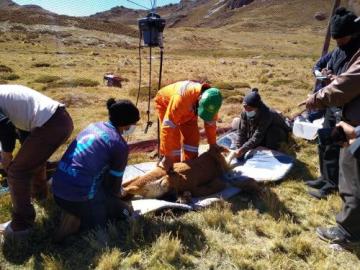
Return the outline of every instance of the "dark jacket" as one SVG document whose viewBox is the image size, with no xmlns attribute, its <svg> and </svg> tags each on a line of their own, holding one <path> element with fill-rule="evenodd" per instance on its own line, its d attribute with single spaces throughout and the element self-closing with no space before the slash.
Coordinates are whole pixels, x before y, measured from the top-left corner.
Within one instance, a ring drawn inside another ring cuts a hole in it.
<svg viewBox="0 0 360 270">
<path fill-rule="evenodd" d="M 7 152 L 12 152 L 14 149 L 17 136 L 15 127 L 14 126 L 4 113 L 0 110 L 0 141 L 2 149 L 2 151 Z"/>
<path fill-rule="evenodd" d="M 243 110 L 240 116 L 240 123 L 238 131 L 237 144 L 237 148 L 241 148 L 246 151 L 257 147 L 261 145 L 265 138 L 268 130 L 271 126 L 275 126 L 279 127 L 288 133 L 290 130 L 286 124 L 282 116 L 275 111 L 269 108 L 263 103 L 259 108 L 257 113 L 254 118 L 248 118 Z"/>
<path fill-rule="evenodd" d="M 328 69 L 332 71 L 334 75 L 339 75 L 344 72 L 348 69 L 348 65 L 350 61 L 354 55 L 358 50 L 360 46 L 360 37 L 357 37 L 350 41 L 350 43 L 344 47 L 340 48 L 341 47 L 336 47 L 333 51 L 330 59 L 327 65 Z"/>
<path fill-rule="evenodd" d="M 345 72 L 340 75 L 329 85 L 318 92 L 312 96 L 312 103 L 318 108 L 324 108 L 334 106 L 343 106 L 343 115 L 344 119 L 349 123 L 354 126 L 360 125 L 360 55 L 360 48 L 349 63 L 348 68 Z"/>
<path fill-rule="evenodd" d="M 328 67 L 328 64 L 330 60 L 332 55 L 332 51 L 330 52 L 318 59 L 318 60 L 315 64 L 313 68 L 313 74 L 317 70 L 321 72 L 324 69 Z"/>
<path fill-rule="evenodd" d="M 25 131 L 17 129 L 15 127 L 6 115 L 0 110 L 0 142 L 2 151 L 7 152 L 11 152 L 15 149 L 16 139 L 19 139 L 21 144 L 22 144 L 30 133 L 30 132 Z"/>
</svg>

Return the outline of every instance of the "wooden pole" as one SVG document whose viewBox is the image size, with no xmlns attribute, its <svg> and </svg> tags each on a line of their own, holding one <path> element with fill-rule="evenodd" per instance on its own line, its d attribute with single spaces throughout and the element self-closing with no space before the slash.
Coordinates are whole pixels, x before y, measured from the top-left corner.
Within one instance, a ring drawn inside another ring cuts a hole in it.
<svg viewBox="0 0 360 270">
<path fill-rule="evenodd" d="M 341 0 L 334 0 L 334 2 L 332 12 L 328 23 L 327 30 L 323 47 L 321 56 L 323 56 L 327 54 L 329 49 L 331 37 L 330 33 L 330 29 L 331 19 L 334 14 L 335 14 L 335 10 L 340 6 Z"/>
</svg>

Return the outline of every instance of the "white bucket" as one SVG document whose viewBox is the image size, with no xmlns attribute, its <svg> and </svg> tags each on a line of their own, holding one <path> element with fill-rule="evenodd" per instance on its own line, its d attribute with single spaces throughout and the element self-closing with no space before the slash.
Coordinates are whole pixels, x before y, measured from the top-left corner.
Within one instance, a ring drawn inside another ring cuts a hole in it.
<svg viewBox="0 0 360 270">
<path fill-rule="evenodd" d="M 293 134 L 297 137 L 302 138 L 308 140 L 313 140 L 317 138 L 317 131 L 323 127 L 324 118 L 321 118 L 313 121 L 312 123 L 307 121 L 301 116 L 300 116 L 295 119 L 293 126 Z"/>
</svg>

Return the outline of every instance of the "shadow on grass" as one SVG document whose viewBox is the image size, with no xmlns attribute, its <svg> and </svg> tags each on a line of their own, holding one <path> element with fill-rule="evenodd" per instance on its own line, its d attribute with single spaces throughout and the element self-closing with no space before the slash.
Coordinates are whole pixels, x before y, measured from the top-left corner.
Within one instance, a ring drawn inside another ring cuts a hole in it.
<svg viewBox="0 0 360 270">
<path fill-rule="evenodd" d="M 195 255 L 206 246 L 206 238 L 200 228 L 195 225 L 178 220 L 173 217 L 178 213 L 145 216 L 131 221 L 118 221 L 114 223 L 109 223 L 108 227 L 106 231 L 100 229 L 82 233 L 68 237 L 62 244 L 55 244 L 52 238 L 55 230 L 59 223 L 60 211 L 52 200 L 46 205 L 47 217 L 36 224 L 34 231 L 30 238 L 25 241 L 6 241 L 2 246 L 2 252 L 4 257 L 8 262 L 22 267 L 32 257 L 32 261 L 34 269 L 45 269 L 48 262 L 54 260 L 61 265 L 61 269 L 87 269 L 92 265 L 96 265 L 100 256 L 107 250 L 116 248 L 127 254 L 132 254 L 139 250 L 143 250 L 151 247 L 156 240 L 164 233 L 178 238 L 188 253 Z"/>
<path fill-rule="evenodd" d="M 298 157 L 298 153 L 301 151 L 301 147 L 292 136 L 289 136 L 288 143 L 286 144 L 281 145 L 281 147 L 280 151 L 294 158 L 294 165 L 289 174 L 286 178 L 295 179 L 303 179 L 301 180 L 311 179 L 314 177 L 308 168 L 308 165 L 297 158 Z M 316 145 L 316 142 L 312 141 L 308 141 L 307 143 L 312 145 Z"/>
<path fill-rule="evenodd" d="M 286 216 L 291 219 L 294 223 L 299 224 L 301 223 L 298 216 L 288 208 L 286 206 L 279 198 L 276 193 L 271 190 L 271 186 L 275 186 L 275 184 L 265 184 L 263 189 L 261 193 L 245 193 L 243 192 L 238 196 L 232 200 L 232 206 L 231 208 L 234 213 L 246 209 L 248 209 L 250 205 L 259 211 L 259 213 L 266 213 L 273 217 L 277 221 Z"/>
</svg>

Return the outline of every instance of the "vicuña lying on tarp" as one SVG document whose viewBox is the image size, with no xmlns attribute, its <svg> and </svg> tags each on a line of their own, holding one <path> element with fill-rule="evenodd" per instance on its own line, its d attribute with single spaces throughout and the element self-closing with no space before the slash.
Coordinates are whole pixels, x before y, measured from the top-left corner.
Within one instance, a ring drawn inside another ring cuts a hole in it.
<svg viewBox="0 0 360 270">
<path fill-rule="evenodd" d="M 170 192 L 176 192 L 177 196 L 182 196 L 184 192 L 190 192 L 192 196 L 198 197 L 211 195 L 224 189 L 226 184 L 220 178 L 229 168 L 227 163 L 222 153 L 228 152 L 228 150 L 224 148 L 220 148 L 216 149 L 212 149 L 204 153 L 195 159 L 177 163 L 174 164 L 174 172 L 167 174 L 163 168 L 157 167 L 142 176 L 137 177 L 123 184 L 123 190 L 127 196 L 139 195 L 145 198 L 158 198 Z"/>
</svg>

